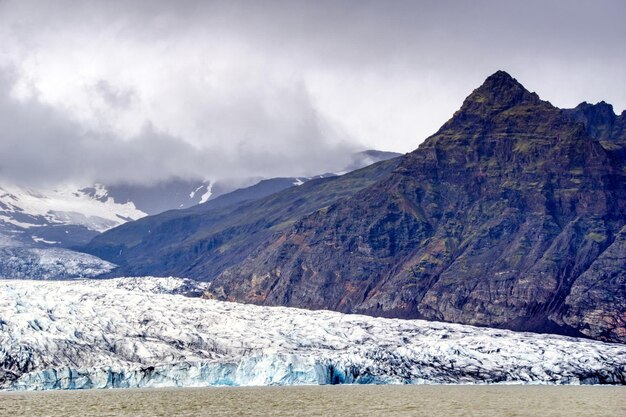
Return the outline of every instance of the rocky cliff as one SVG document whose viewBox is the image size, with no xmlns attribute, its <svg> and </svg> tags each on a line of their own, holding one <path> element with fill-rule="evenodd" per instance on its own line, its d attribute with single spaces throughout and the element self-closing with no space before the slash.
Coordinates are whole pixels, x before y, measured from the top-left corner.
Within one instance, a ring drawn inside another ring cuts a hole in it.
<svg viewBox="0 0 626 417">
<path fill-rule="evenodd" d="M 217 298 L 269 305 L 280 305 L 353 312 L 392 317 L 419 318 L 531 331 L 584 335 L 602 340 L 626 342 L 626 164 L 624 114 L 617 116 L 603 103 L 562 111 L 530 92 L 508 74 L 499 70 L 465 100 L 460 110 L 434 135 L 403 159 L 392 173 L 371 186 L 309 214 L 266 241 L 244 261 L 224 271 L 212 282 L 211 293 Z"/>
</svg>

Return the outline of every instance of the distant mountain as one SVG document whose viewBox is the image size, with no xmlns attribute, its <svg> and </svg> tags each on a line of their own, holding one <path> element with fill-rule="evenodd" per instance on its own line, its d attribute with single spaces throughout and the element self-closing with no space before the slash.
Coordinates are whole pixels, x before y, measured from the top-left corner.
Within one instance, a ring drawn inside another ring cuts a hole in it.
<svg viewBox="0 0 626 417">
<path fill-rule="evenodd" d="M 88 187 L 64 186 L 49 189 L 17 186 L 8 184 L 0 184 L 0 235 L 11 239 L 14 247 L 20 241 L 22 245 L 31 246 L 36 248 L 59 247 L 69 248 L 75 246 L 85 244 L 98 234 L 128 221 L 136 220 L 149 214 L 157 214 L 167 210 L 192 207 L 216 197 L 212 190 L 216 184 L 200 180 L 185 180 L 174 178 L 151 185 L 137 185 L 121 184 L 108 186 L 100 184 Z M 232 192 L 238 182 L 220 181 L 216 187 L 223 193 Z M 286 186 L 292 186 L 295 180 L 291 180 Z"/>
<path fill-rule="evenodd" d="M 366 150 L 352 155 L 350 164 L 334 172 L 325 173 L 310 177 L 284 177 L 265 179 L 258 181 L 253 181 L 251 186 L 238 188 L 233 191 L 231 185 L 225 181 L 217 182 L 213 188 L 220 190 L 212 194 L 208 201 L 212 201 L 220 196 L 219 206 L 224 207 L 229 204 L 250 200 L 258 199 L 281 191 L 291 187 L 301 185 L 311 180 L 332 177 L 345 174 L 371 165 L 375 163 L 395 158 L 402 155 L 401 153 L 373 150 Z M 217 206 L 211 205 L 212 208 Z"/>
<path fill-rule="evenodd" d="M 76 246 L 85 245 L 100 233 L 126 222 L 138 219 L 150 214 L 157 214 L 167 210 L 189 208 L 211 201 L 210 207 L 222 206 L 254 199 L 258 199 L 296 185 L 300 185 L 312 179 L 336 175 L 328 174 L 310 178 L 298 177 L 287 178 L 230 180 L 226 179 L 215 181 L 172 179 L 149 185 L 137 185 L 121 184 L 107 186 L 100 184 L 88 187 L 58 187 L 50 189 L 22 187 L 8 184 L 0 184 L 0 277 L 46 279 L 50 278 L 93 277 L 110 271 L 115 265 L 97 258 L 68 250 Z M 366 151 L 354 155 L 351 167 L 360 166 L 391 157 L 393 153 L 374 151 Z M 239 189 L 241 184 L 255 184 Z"/>
<path fill-rule="evenodd" d="M 202 204 L 229 193 L 229 197 L 222 199 L 221 204 L 260 198 L 296 185 L 300 185 L 312 179 L 333 176 L 336 172 L 312 177 L 261 178 L 208 180 L 189 180 L 174 178 L 149 185 L 133 184 L 95 185 L 87 187 L 66 186 L 49 189 L 16 186 L 11 184 L 0 184 L 0 236 L 7 236 L 14 241 L 37 247 L 70 247 L 85 244 L 98 234 L 128 221 L 174 209 L 183 209 Z M 351 163 L 342 169 L 350 171 L 400 155 L 392 152 L 370 150 L 354 154 Z"/>
<path fill-rule="evenodd" d="M 118 202 L 127 203 L 131 203 L 139 210 L 147 214 L 157 214 L 167 210 L 190 207 L 207 201 L 212 195 L 213 184 L 209 181 L 199 180 L 187 180 L 175 178 L 166 181 L 162 181 L 152 185 L 120 184 L 110 185 L 106 186 L 106 197 L 111 198 Z"/>
<path fill-rule="evenodd" d="M 583 335 L 604 340 L 626 342 L 626 138 L 623 127 L 626 115 L 616 116 L 607 104 L 582 105 L 570 110 L 559 109 L 530 92 L 508 74 L 500 71 L 489 77 L 482 86 L 475 90 L 446 124 L 415 151 L 403 157 L 395 170 L 372 184 L 306 216 L 268 238 L 243 261 L 221 273 L 210 285 L 214 297 L 261 304 L 293 306 L 395 317 L 420 318 L 513 329 Z M 195 257 L 207 256 L 209 249 L 201 248 Z"/>
<path fill-rule="evenodd" d="M 130 220 L 146 216 L 131 204 L 120 204 L 106 197 L 106 190 L 99 185 L 88 191 L 70 187 L 45 190 L 2 184 L 0 188 L 0 278 L 18 278 L 41 279 L 83 277 L 94 277 L 111 271 L 115 265 L 93 256 L 66 249 L 72 246 L 85 243 L 101 232 Z"/>
<path fill-rule="evenodd" d="M 305 215 L 328 206 L 351 195 L 383 178 L 395 168 L 398 162 L 396 158 L 377 163 L 341 176 L 311 179 L 296 187 L 290 179 L 276 179 L 263 181 L 251 187 L 218 197 L 203 204 L 182 210 L 174 210 L 128 223 L 97 236 L 81 250 L 119 265 L 114 274 L 118 276 L 131 275 L 185 276 L 209 281 L 225 269 L 242 261 L 267 238 L 285 229 Z"/>
<path fill-rule="evenodd" d="M 100 185 L 86 189 L 78 189 L 74 187 L 67 187 L 51 189 L 39 189 L 0 184 L 0 234 L 23 244 L 44 247 L 48 246 L 67 247 L 86 242 L 99 233 L 131 220 L 137 219 L 147 215 L 130 203 L 120 204 L 110 197 L 106 188 Z"/>
</svg>

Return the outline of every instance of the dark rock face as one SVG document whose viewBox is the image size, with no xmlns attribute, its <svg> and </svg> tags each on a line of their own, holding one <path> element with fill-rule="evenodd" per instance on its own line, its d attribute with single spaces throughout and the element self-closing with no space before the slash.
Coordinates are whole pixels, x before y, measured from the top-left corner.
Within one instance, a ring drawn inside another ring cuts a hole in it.
<svg viewBox="0 0 626 417">
<path fill-rule="evenodd" d="M 459 111 L 436 133 L 410 154 L 406 155 L 392 174 L 349 197 L 311 213 L 266 241 L 244 261 L 224 272 L 212 282 L 211 291 L 215 297 L 261 304 L 319 308 L 392 317 L 420 318 L 533 331 L 583 335 L 603 340 L 626 342 L 626 165 L 624 115 L 617 117 L 602 104 L 562 111 L 531 93 L 509 75 L 500 71 L 490 77 L 466 99 Z"/>
<path fill-rule="evenodd" d="M 626 314 L 624 306 L 626 306 L 626 266 L 624 261 L 626 252 L 626 228 L 622 228 L 616 236 L 613 242 L 574 283 L 569 294 L 565 300 L 565 314 L 554 316 L 554 320 L 569 326 L 583 329 L 584 333 L 592 337 L 604 340 L 626 341 Z"/>
<path fill-rule="evenodd" d="M 602 101 L 594 105 L 584 102 L 573 109 L 569 109 L 564 111 L 573 121 L 582 122 L 585 126 L 587 134 L 594 139 L 601 141 L 612 142 L 622 142 L 626 141 L 626 111 L 617 117 L 611 105 Z"/>
</svg>

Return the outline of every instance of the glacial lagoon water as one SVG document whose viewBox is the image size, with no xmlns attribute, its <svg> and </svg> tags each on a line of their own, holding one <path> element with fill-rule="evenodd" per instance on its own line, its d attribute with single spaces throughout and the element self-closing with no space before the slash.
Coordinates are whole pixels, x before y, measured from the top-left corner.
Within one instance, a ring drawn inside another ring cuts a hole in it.
<svg viewBox="0 0 626 417">
<path fill-rule="evenodd" d="M 53 416 L 76 417 L 114 417 L 131 416 L 150 417 L 254 416 L 471 416 L 626 416 L 626 387 L 588 386 L 466 386 L 437 385 L 433 386 L 319 386 L 150 389 L 120 389 L 73 391 L 19 392 L 0 392 L 0 416 L 35 417 Z"/>
</svg>

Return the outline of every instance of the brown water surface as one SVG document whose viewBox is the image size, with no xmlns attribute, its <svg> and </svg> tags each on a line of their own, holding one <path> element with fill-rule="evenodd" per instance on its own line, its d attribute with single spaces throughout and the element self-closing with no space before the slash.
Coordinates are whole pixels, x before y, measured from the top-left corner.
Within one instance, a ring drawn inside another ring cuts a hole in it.
<svg viewBox="0 0 626 417">
<path fill-rule="evenodd" d="M 308 386 L 302 387 L 202 388 L 105 390 L 29 392 L 0 392 L 0 415 L 13 417 L 74 416 L 78 417 L 165 416 L 169 417 L 180 416 L 198 417 L 207 416 L 379 416 L 613 416 L 626 417 L 626 387 L 585 386 Z"/>
</svg>

